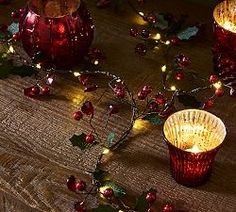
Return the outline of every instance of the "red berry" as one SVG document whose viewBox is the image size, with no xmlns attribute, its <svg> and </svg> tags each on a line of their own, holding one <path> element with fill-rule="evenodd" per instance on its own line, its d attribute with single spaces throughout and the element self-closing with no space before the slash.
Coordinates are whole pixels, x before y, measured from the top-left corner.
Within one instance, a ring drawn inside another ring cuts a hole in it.
<svg viewBox="0 0 236 212">
<path fill-rule="evenodd" d="M 87 137 L 85 139 L 86 143 L 91 144 L 94 142 L 95 138 L 93 134 L 91 133 L 85 136 Z"/>
<path fill-rule="evenodd" d="M 222 88 L 217 89 L 215 91 L 215 95 L 218 97 L 222 97 L 224 94 L 224 89 Z"/>
<path fill-rule="evenodd" d="M 50 94 L 50 90 L 49 86 L 43 86 L 41 89 L 42 96 L 43 95 L 49 95 Z"/>
<path fill-rule="evenodd" d="M 209 109 L 213 107 L 214 105 L 214 100 L 210 99 L 206 101 L 203 106 L 203 109 Z"/>
<path fill-rule="evenodd" d="M 147 47 L 142 43 L 140 43 L 136 45 L 135 50 L 136 53 L 142 56 L 145 56 L 147 52 Z"/>
<path fill-rule="evenodd" d="M 130 35 L 134 37 L 137 37 L 138 35 L 138 30 L 135 28 L 131 28 L 130 31 Z"/>
<path fill-rule="evenodd" d="M 117 105 L 111 104 L 109 107 L 109 111 L 110 109 L 109 114 L 109 115 L 116 114 L 119 112 L 119 107 Z"/>
<path fill-rule="evenodd" d="M 209 77 L 209 81 L 210 83 L 214 83 L 218 81 L 219 79 L 220 78 L 216 75 L 214 74 Z"/>
<path fill-rule="evenodd" d="M 76 185 L 76 189 L 80 191 L 81 191 L 85 190 L 86 186 L 86 183 L 85 182 L 81 180 L 82 181 L 77 182 Z"/>
<path fill-rule="evenodd" d="M 145 85 L 142 89 L 142 91 L 148 94 L 150 94 L 152 91 L 152 87 L 147 85 Z"/>
<path fill-rule="evenodd" d="M 163 118 L 167 118 L 169 116 L 173 113 L 176 112 L 176 108 L 173 106 L 169 106 L 166 110 L 166 108 L 162 111 L 159 113 L 159 116 Z"/>
<path fill-rule="evenodd" d="M 147 37 L 148 39 L 150 35 L 150 31 L 146 29 L 144 29 L 141 31 L 141 35 L 142 37 L 147 39 Z"/>
<path fill-rule="evenodd" d="M 156 15 L 152 14 L 151 14 L 147 16 L 147 21 L 151 24 L 155 24 L 157 22 L 157 18 Z"/>
<path fill-rule="evenodd" d="M 115 92 L 116 97 L 121 98 L 119 99 L 123 99 L 125 96 L 125 91 L 122 89 L 118 89 L 120 90 L 117 90 L 116 94 Z"/>
<path fill-rule="evenodd" d="M 68 189 L 72 191 L 76 191 L 76 180 L 74 176 L 70 176 L 67 180 L 67 185 Z"/>
<path fill-rule="evenodd" d="M 184 73 L 181 71 L 177 72 L 175 75 L 175 79 L 179 81 L 183 80 L 184 78 Z"/>
<path fill-rule="evenodd" d="M 80 75 L 79 80 L 82 85 L 85 86 L 87 85 L 89 80 L 89 76 L 87 75 Z"/>
<path fill-rule="evenodd" d="M 159 105 L 164 105 L 166 103 L 166 99 L 164 95 L 162 93 L 158 93 L 155 97 L 155 102 Z"/>
<path fill-rule="evenodd" d="M 171 44 L 174 45 L 178 45 L 180 43 L 180 39 L 176 36 L 174 38 L 173 36 L 170 40 Z"/>
<path fill-rule="evenodd" d="M 40 90 L 39 86 L 35 85 L 37 86 L 33 86 L 31 89 L 32 93 L 35 95 L 39 95 L 40 94 Z"/>
<path fill-rule="evenodd" d="M 14 34 L 13 33 L 12 40 L 16 42 L 16 41 L 20 40 L 21 36 L 22 35 L 18 32 Z"/>
<path fill-rule="evenodd" d="M 156 200 L 156 192 L 148 192 L 146 196 L 146 201 L 151 204 L 155 202 Z"/>
<path fill-rule="evenodd" d="M 82 119 L 83 117 L 83 113 L 80 111 L 75 112 L 73 114 L 73 118 L 78 121 Z"/>
<path fill-rule="evenodd" d="M 138 92 L 138 96 L 137 94 L 139 100 L 142 100 L 146 99 L 147 95 L 147 93 L 142 90 Z"/>
<path fill-rule="evenodd" d="M 114 194 L 114 192 L 112 188 L 108 188 L 102 193 L 105 198 L 111 198 Z"/>
<path fill-rule="evenodd" d="M 173 212 L 174 210 L 174 208 L 172 204 L 167 204 L 163 207 L 162 212 Z"/>
<path fill-rule="evenodd" d="M 84 207 L 84 203 L 82 202 L 77 202 L 76 204 L 75 202 L 74 209 L 78 212 L 86 212 L 86 208 Z"/>
<path fill-rule="evenodd" d="M 94 113 L 94 108 L 91 102 L 89 101 L 87 101 L 82 105 L 81 110 L 82 112 L 87 115 L 93 115 Z"/>
<path fill-rule="evenodd" d="M 20 17 L 20 13 L 18 11 L 14 11 L 11 13 L 11 17 L 14 19 L 18 19 Z"/>
<path fill-rule="evenodd" d="M 183 68 L 184 67 L 185 67 L 191 63 L 191 62 L 190 58 L 189 58 L 182 54 L 180 54 L 176 56 L 176 61 L 177 65 Z"/>
<path fill-rule="evenodd" d="M 155 112 L 159 111 L 158 110 L 158 104 L 156 102 L 152 101 L 153 102 L 150 102 L 148 106 L 150 111 Z"/>
</svg>

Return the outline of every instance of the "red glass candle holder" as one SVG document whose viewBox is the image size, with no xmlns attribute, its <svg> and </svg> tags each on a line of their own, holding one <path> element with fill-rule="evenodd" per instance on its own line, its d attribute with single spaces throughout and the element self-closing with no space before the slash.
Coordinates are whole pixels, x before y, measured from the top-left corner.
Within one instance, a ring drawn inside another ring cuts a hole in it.
<svg viewBox="0 0 236 212">
<path fill-rule="evenodd" d="M 215 66 L 216 71 L 223 77 L 236 77 L 236 1 L 232 0 L 225 0 L 217 5 L 214 10 L 213 16 L 214 18 L 214 26 L 213 24 L 214 32 L 214 40 L 215 40 L 213 48 L 213 55 Z"/>
<path fill-rule="evenodd" d="M 164 139 L 167 144 L 169 149 L 171 173 L 174 179 L 180 184 L 191 187 L 200 185 L 207 181 L 211 173 L 216 154 L 220 148 L 226 135 L 226 128 L 222 121 L 214 115 L 208 112 L 201 110 L 190 109 L 177 112 L 171 115 L 166 121 L 163 129 L 164 135 Z"/>
<path fill-rule="evenodd" d="M 29 56 L 35 60 L 35 62 L 39 62 L 43 65 L 48 64 L 60 69 L 70 69 L 80 61 L 87 53 L 93 39 L 94 31 L 94 26 L 90 15 L 83 1 L 77 0 L 30 0 L 20 20 L 20 30 L 23 47 Z"/>
</svg>

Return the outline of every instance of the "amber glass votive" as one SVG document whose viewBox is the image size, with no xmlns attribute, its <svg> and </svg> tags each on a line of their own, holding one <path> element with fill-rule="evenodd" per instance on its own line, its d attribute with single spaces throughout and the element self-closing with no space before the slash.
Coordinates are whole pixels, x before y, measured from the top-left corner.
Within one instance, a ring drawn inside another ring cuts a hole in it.
<svg viewBox="0 0 236 212">
<path fill-rule="evenodd" d="M 180 184 L 191 187 L 203 184 L 210 176 L 216 153 L 217 153 L 221 146 L 226 135 L 226 129 L 224 123 L 219 118 L 212 114 L 203 110 L 188 109 L 180 111 L 173 114 L 167 119 L 163 127 L 164 139 L 167 144 L 169 149 L 171 172 L 174 179 Z"/>
<path fill-rule="evenodd" d="M 216 70 L 223 77 L 236 76 L 236 0 L 225 0 L 218 4 L 215 8 L 213 13 L 214 21 L 214 40 L 215 40 L 213 48 L 213 53 Z"/>
</svg>

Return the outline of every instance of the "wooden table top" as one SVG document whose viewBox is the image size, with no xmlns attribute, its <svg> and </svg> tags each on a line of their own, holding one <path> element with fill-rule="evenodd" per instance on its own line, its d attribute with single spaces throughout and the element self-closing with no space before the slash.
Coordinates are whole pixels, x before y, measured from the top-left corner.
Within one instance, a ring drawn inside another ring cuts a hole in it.
<svg viewBox="0 0 236 212">
<path fill-rule="evenodd" d="M 0 203 L 0 211 L 6 212 L 51 211 L 73 211 L 73 203 L 80 198 L 69 191 L 66 186 L 67 176 L 74 175 L 78 178 L 89 179 L 82 170 L 92 170 L 100 149 L 95 147 L 91 151 L 84 153 L 71 145 L 69 138 L 75 133 L 89 131 L 89 127 L 84 123 L 78 123 L 71 118 L 71 114 L 87 99 L 96 102 L 99 93 L 85 95 L 81 87 L 73 81 L 61 78 L 57 80 L 53 97 L 43 101 L 27 99 L 23 94 L 23 88 L 30 86 L 34 81 L 32 77 L 22 78 L 15 76 L 11 76 L 4 80 L 0 80 Z M 176 183 L 170 175 L 168 153 L 167 148 L 161 137 L 161 127 L 145 128 L 141 131 L 132 133 L 124 148 L 110 157 L 105 164 L 106 169 L 111 173 L 113 179 L 126 188 L 129 194 L 133 196 L 137 195 L 151 187 L 157 188 L 158 192 L 157 209 L 166 202 L 171 202 L 181 209 L 189 211 L 214 212 L 236 212 L 236 132 L 235 128 L 236 120 L 236 103 L 235 99 L 225 96 L 217 102 L 215 108 L 210 111 L 222 118 L 227 127 L 228 133 L 224 146 L 217 156 L 212 176 L 205 185 L 195 188 L 187 188 Z M 132 90 L 136 91 L 141 85 L 149 83 L 154 86 L 160 83 L 160 67 L 164 64 L 160 53 L 149 52 L 146 57 L 140 57 L 134 54 L 134 48 L 138 41 L 128 35 L 129 28 L 134 25 L 142 24 L 140 19 L 131 11 L 126 8 L 120 15 L 111 10 L 100 10 L 96 8 L 95 1 L 86 1 L 96 24 L 96 33 L 93 45 L 104 50 L 107 56 L 107 60 L 103 67 L 124 78 Z M 211 27 L 212 15 L 212 8 L 202 5 L 198 5 L 181 0 L 156 0 L 148 2 L 144 9 L 171 12 L 175 14 L 189 14 L 190 21 L 208 23 L 205 37 L 182 45 L 174 51 L 186 53 L 192 60 L 192 67 L 206 76 L 213 70 L 211 49 L 212 39 Z M 102 128 L 104 107 L 111 98 L 111 94 L 107 94 L 104 99 L 96 104 L 96 116 L 95 121 L 100 133 L 104 133 Z M 129 123 L 125 111 L 114 117 L 107 131 L 115 129 L 120 133 Z M 13 8 L 17 8 L 22 5 L 22 1 L 14 0 L 12 4 L 5 6 L 0 6 L 0 22 L 9 22 L 9 15 Z M 96 205 L 96 200 L 91 198 L 91 206 Z"/>
</svg>

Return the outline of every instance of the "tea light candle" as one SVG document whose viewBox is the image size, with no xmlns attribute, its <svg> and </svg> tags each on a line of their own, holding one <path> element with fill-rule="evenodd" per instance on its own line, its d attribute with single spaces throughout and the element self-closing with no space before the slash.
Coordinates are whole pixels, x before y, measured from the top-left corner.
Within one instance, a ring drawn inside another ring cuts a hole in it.
<svg viewBox="0 0 236 212">
<path fill-rule="evenodd" d="M 190 187 L 199 185 L 205 182 L 210 176 L 216 153 L 217 153 L 221 146 L 226 135 L 226 129 L 224 123 L 214 115 L 208 112 L 201 110 L 190 109 L 177 112 L 170 116 L 166 121 L 163 128 L 164 139 L 167 144 L 169 149 L 171 170 L 172 175 L 177 182 L 183 185 L 190 186 Z"/>
<path fill-rule="evenodd" d="M 225 0 L 217 5 L 214 10 L 213 14 L 214 20 L 214 31 L 215 43 L 213 49 L 214 59 L 216 67 L 216 69 L 221 75 L 226 76 L 230 76 L 236 73 L 236 1 L 234 0 Z"/>
</svg>

